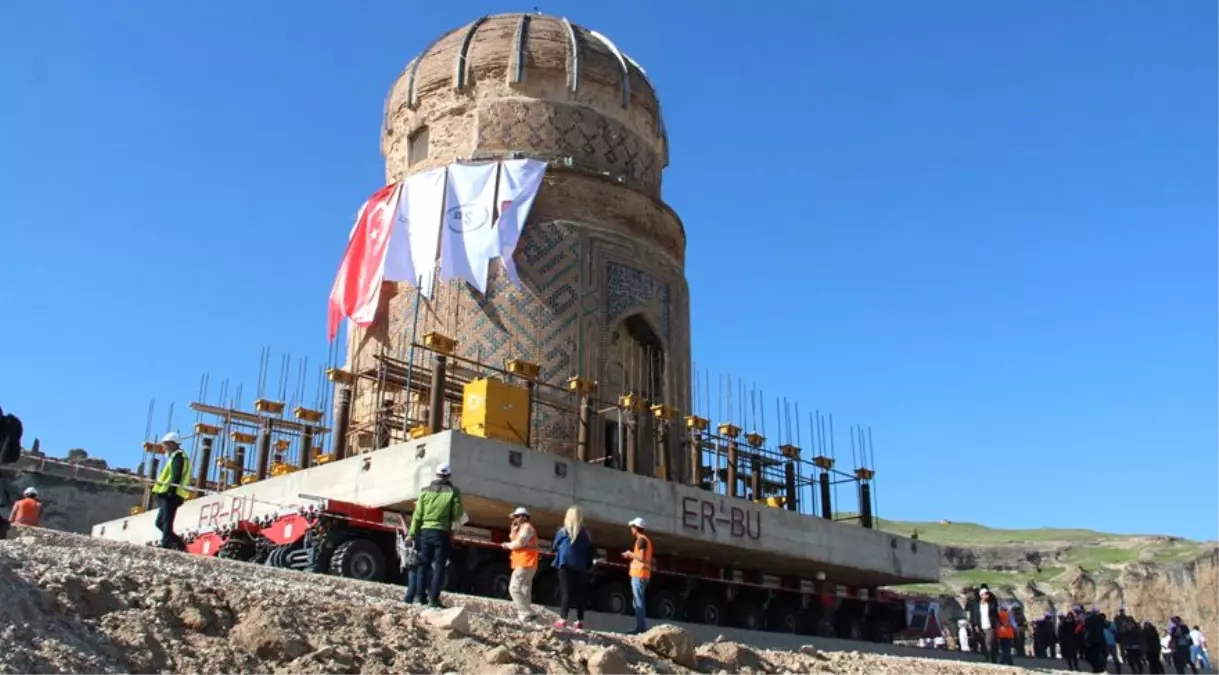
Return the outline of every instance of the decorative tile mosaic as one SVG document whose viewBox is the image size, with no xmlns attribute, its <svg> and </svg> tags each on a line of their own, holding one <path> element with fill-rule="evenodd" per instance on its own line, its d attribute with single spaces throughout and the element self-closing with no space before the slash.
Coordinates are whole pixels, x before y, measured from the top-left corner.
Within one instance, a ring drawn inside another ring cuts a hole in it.
<svg viewBox="0 0 1219 675">
<path fill-rule="evenodd" d="M 605 316 L 606 325 L 611 328 L 631 309 L 647 307 L 654 301 L 658 303 L 658 315 L 660 338 L 668 345 L 670 337 L 670 294 L 669 287 L 645 272 L 615 263 L 611 262 L 606 265 L 607 276 L 608 298 Z"/>
<path fill-rule="evenodd" d="M 571 157 L 577 165 L 614 174 L 624 174 L 627 180 L 653 193 L 659 190 L 661 166 L 649 144 L 623 124 L 586 107 L 541 101 L 497 100 L 485 104 L 479 109 L 476 146 L 478 152 L 526 151 L 557 157 Z"/>
</svg>

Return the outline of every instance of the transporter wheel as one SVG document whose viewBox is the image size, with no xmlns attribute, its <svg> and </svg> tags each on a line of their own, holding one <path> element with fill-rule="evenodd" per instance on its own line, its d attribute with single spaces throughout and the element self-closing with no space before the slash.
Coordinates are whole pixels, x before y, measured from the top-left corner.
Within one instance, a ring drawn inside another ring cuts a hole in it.
<svg viewBox="0 0 1219 675">
<path fill-rule="evenodd" d="M 377 544 L 367 539 L 351 539 L 339 545 L 331 556 L 329 571 L 333 575 L 368 581 L 384 581 L 387 571 L 386 559 L 383 552 Z"/>
<path fill-rule="evenodd" d="M 828 613 L 823 613 L 817 620 L 815 626 L 814 634 L 819 637 L 833 638 L 837 637 L 837 633 L 834 620 L 832 615 Z"/>
<path fill-rule="evenodd" d="M 271 567 L 282 568 L 286 566 L 285 562 L 286 554 L 291 550 L 291 546 L 284 545 L 271 548 L 265 560 L 264 564 Z"/>
<path fill-rule="evenodd" d="M 734 615 L 735 623 L 742 628 L 749 630 L 764 630 L 766 626 L 766 612 L 761 604 L 753 601 L 746 601 L 737 604 L 735 608 Z"/>
<path fill-rule="evenodd" d="M 552 607 L 558 607 L 561 601 L 561 593 L 557 574 L 552 571 L 550 572 L 540 572 L 535 578 L 533 585 L 532 601 L 536 604 Z"/>
<path fill-rule="evenodd" d="M 629 586 L 624 582 L 617 580 L 609 580 L 596 585 L 592 595 L 594 611 L 616 614 L 629 614 L 633 612 L 632 596 Z"/>
<path fill-rule="evenodd" d="M 511 578 L 511 571 L 507 564 L 496 562 L 485 564 L 476 569 L 473 574 L 473 588 L 476 595 L 493 598 L 506 599 L 510 597 L 508 591 Z"/>
<path fill-rule="evenodd" d="M 253 560 L 256 554 L 256 549 L 254 544 L 248 540 L 234 539 L 229 539 L 220 548 L 217 553 L 217 557 L 232 560 L 246 562 Z"/>
<path fill-rule="evenodd" d="M 708 594 L 699 594 L 694 597 L 689 610 L 689 619 L 694 622 L 714 626 L 722 625 L 724 618 L 722 607 L 718 599 Z"/>
<path fill-rule="evenodd" d="M 863 621 L 859 617 L 849 616 L 841 619 L 838 627 L 839 637 L 850 640 L 857 641 L 864 641 L 865 637 Z"/>
<path fill-rule="evenodd" d="M 646 594 L 647 616 L 664 621 L 675 621 L 680 619 L 680 603 L 677 593 L 671 589 L 665 588 L 659 588 L 655 590 L 649 589 Z"/>
<path fill-rule="evenodd" d="M 893 631 L 890 622 L 882 618 L 874 621 L 872 626 L 870 632 L 876 642 L 881 643 L 893 643 Z"/>
<path fill-rule="evenodd" d="M 769 629 L 776 632 L 799 634 L 803 632 L 804 628 L 804 618 L 802 614 L 799 610 L 785 606 L 781 606 L 772 612 L 769 624 Z"/>
</svg>

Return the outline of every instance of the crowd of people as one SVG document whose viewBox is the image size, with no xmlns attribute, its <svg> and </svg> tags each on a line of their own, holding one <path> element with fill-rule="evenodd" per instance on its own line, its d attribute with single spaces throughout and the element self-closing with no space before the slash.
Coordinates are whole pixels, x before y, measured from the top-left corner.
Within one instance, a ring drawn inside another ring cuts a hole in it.
<svg viewBox="0 0 1219 675">
<path fill-rule="evenodd" d="M 950 635 L 959 650 L 985 654 L 991 662 L 1011 664 L 1014 656 L 1027 657 L 1031 645 L 1033 658 L 1064 659 L 1069 669 L 1077 671 L 1086 668 L 1095 673 L 1112 672 L 1120 674 L 1125 667 L 1131 673 L 1165 674 L 1172 668 L 1177 673 L 1208 671 L 1211 667 L 1206 637 L 1198 625 L 1190 626 L 1179 617 L 1173 617 L 1163 630 L 1147 620 L 1140 622 L 1120 608 L 1113 618 L 1095 608 L 1087 609 L 1078 605 L 1056 616 L 1050 612 L 1029 624 L 1013 604 L 1001 603 L 985 585 L 967 601 L 966 618 L 958 620 L 957 635 Z"/>
</svg>

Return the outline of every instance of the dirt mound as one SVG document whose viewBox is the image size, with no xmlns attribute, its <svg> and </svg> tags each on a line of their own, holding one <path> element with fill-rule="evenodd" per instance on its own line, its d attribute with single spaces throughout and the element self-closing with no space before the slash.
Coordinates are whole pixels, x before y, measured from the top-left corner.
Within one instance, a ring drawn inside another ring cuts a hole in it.
<svg viewBox="0 0 1219 675">
<path fill-rule="evenodd" d="M 445 596 L 454 607 L 440 612 L 403 606 L 400 588 L 190 556 L 43 530 L 17 529 L 16 538 L 0 542 L 0 633 L 6 647 L 0 654 L 0 673 L 89 673 L 267 673 L 683 673 L 688 672 L 815 673 L 1014 673 L 1022 671 L 979 664 L 844 653 L 819 653 L 811 647 L 799 653 L 759 650 L 735 643 L 720 642 L 699 646 L 680 628 L 661 625 L 638 637 L 591 632 L 573 633 L 518 622 L 509 603 L 455 595 Z"/>
</svg>

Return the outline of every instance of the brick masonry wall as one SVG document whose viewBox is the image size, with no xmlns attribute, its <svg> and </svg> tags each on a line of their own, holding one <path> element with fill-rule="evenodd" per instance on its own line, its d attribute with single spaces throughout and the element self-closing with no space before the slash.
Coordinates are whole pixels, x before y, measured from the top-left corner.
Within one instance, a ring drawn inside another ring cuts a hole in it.
<svg viewBox="0 0 1219 675">
<path fill-rule="evenodd" d="M 551 167 L 535 203 L 514 258 L 525 288 L 514 288 L 494 262 L 485 296 L 466 285 L 440 284 L 434 299 L 419 303 L 418 336 L 434 329 L 458 339 L 460 356 L 499 366 L 513 356 L 538 362 L 545 382 L 558 385 L 577 373 L 603 383 L 598 397 L 610 401 L 622 393 L 608 388 L 609 339 L 627 317 L 640 316 L 663 345 L 665 403 L 687 411 L 690 393 L 689 293 L 684 276 L 685 234 L 678 216 L 659 199 L 660 173 L 668 158 L 655 92 L 637 67 L 631 66 L 630 106 L 623 108 L 619 61 L 596 39 L 580 28 L 580 79 L 575 92 L 570 91 L 572 60 L 562 23 L 550 17 L 531 17 L 528 33 L 525 76 L 521 83 L 509 83 L 519 14 L 490 18 L 477 28 L 469 45 L 467 87 L 455 90 L 455 65 L 466 30 L 454 31 L 428 49 L 413 78 L 417 104 L 412 109 L 408 92 L 414 61 L 390 90 L 382 146 L 389 181 L 461 158 L 500 157 L 515 150 L 546 160 L 573 157 L 572 168 Z M 348 367 L 368 367 L 380 349 L 404 359 L 414 321 L 417 295 L 410 284 L 386 284 L 376 324 L 352 336 L 348 350 Z M 575 443 L 575 415 L 540 411 L 535 435 L 540 449 L 570 455 Z M 424 126 L 428 126 L 428 157 L 408 166 L 408 136 Z M 353 415 L 358 425 L 372 422 L 375 393 L 367 386 L 357 393 Z M 640 471 L 651 474 L 654 463 L 651 441 L 641 441 Z M 603 435 L 598 427 L 594 432 L 594 456 L 600 456 Z M 685 472 L 682 453 L 674 453 L 676 476 Z"/>
</svg>

